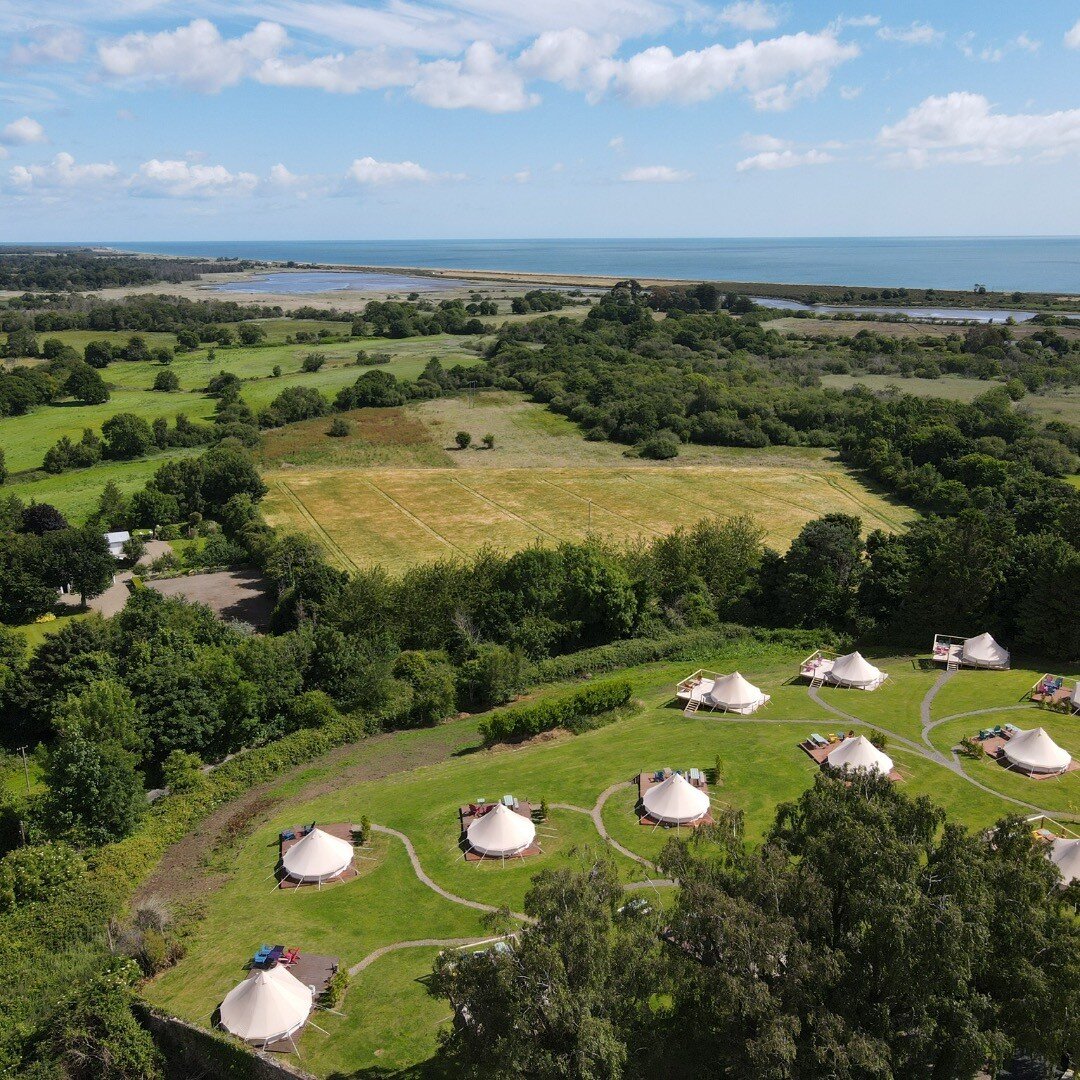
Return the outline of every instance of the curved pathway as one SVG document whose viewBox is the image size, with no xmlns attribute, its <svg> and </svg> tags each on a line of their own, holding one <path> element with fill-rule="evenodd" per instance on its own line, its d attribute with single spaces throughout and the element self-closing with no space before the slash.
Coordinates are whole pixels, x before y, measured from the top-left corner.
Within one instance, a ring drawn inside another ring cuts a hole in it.
<svg viewBox="0 0 1080 1080">
<path fill-rule="evenodd" d="M 457 947 L 480 943 L 482 939 L 472 938 L 422 939 L 393 943 L 374 950 L 357 963 L 351 966 L 348 970 L 350 977 L 354 977 L 383 956 L 391 952 L 408 948 L 427 947 Z"/>
<path fill-rule="evenodd" d="M 488 913 L 495 913 L 503 910 L 495 906 L 457 896 L 440 886 L 424 871 L 410 839 L 403 833 L 391 828 L 372 823 L 372 831 L 395 837 L 403 843 L 417 878 L 431 890 L 450 902 Z M 511 911 L 510 916 L 524 922 L 533 922 L 527 915 Z"/>
</svg>

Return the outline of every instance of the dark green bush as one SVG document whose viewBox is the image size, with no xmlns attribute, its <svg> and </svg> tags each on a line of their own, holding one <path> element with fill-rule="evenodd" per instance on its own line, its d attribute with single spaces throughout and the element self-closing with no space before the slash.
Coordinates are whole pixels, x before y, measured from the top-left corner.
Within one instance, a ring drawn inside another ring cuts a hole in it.
<svg viewBox="0 0 1080 1080">
<path fill-rule="evenodd" d="M 625 705 L 631 699 L 631 686 L 627 680 L 615 680 L 587 686 L 564 697 L 541 700 L 535 703 L 495 713 L 479 725 L 480 735 L 486 744 L 527 738 L 558 727 L 581 730 L 588 719 Z"/>
</svg>

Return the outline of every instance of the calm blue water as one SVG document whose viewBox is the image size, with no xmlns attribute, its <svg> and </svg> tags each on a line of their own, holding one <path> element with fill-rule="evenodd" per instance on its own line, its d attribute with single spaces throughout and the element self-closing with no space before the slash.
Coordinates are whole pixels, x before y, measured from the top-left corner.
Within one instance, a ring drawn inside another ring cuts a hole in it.
<svg viewBox="0 0 1080 1080">
<path fill-rule="evenodd" d="M 875 314 L 902 315 L 921 320 L 962 320 L 982 322 L 1002 322 L 1011 317 L 1017 322 L 1023 322 L 1035 317 L 1035 312 L 1030 311 L 950 307 L 904 307 L 871 305 L 837 306 L 825 304 L 811 305 L 783 298 L 755 297 L 749 297 L 763 306 L 788 310 L 814 311 L 820 314 Z"/>
<path fill-rule="evenodd" d="M 528 272 L 795 283 L 969 289 L 977 282 L 992 290 L 1080 293 L 1080 237 L 1064 238 L 861 238 L 713 239 L 418 240 L 343 242 L 291 241 L 257 241 L 113 242 L 109 246 L 145 252 L 208 257 L 230 257 L 363 266 L 498 270 Z"/>
</svg>

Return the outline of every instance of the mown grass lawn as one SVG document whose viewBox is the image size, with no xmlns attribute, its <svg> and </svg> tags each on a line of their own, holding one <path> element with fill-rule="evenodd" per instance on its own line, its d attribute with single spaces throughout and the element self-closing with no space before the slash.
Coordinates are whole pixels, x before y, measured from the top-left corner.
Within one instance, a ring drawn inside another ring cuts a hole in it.
<svg viewBox="0 0 1080 1080">
<path fill-rule="evenodd" d="M 789 649 L 761 646 L 741 653 L 734 647 L 692 663 L 657 663 L 624 671 L 640 704 L 623 719 L 579 736 L 553 735 L 516 748 L 476 749 L 474 719 L 459 720 L 427 731 L 401 733 L 378 745 L 377 753 L 447 737 L 463 749 L 437 764 L 394 772 L 378 780 L 336 782 L 317 762 L 276 792 L 275 803 L 255 829 L 232 849 L 207 855 L 209 866 L 226 877 L 220 889 L 209 894 L 205 916 L 192 930 L 186 958 L 148 986 L 146 996 L 162 1007 L 205 1023 L 224 993 L 243 976 L 243 961 L 265 940 L 336 954 L 349 966 L 389 942 L 485 934 L 481 914 L 443 899 L 417 881 L 396 838 L 380 836 L 360 879 L 323 889 L 285 892 L 271 888 L 278 829 L 299 821 L 356 822 L 363 816 L 409 835 L 424 869 L 439 885 L 460 897 L 520 911 L 531 877 L 542 868 L 568 865 L 578 849 L 605 847 L 588 814 L 551 805 L 559 802 L 590 811 L 605 788 L 633 778 L 641 769 L 711 767 L 719 755 L 723 782 L 712 790 L 714 799 L 745 811 L 748 842 L 759 842 L 773 821 L 778 803 L 796 798 L 817 776 L 817 768 L 796 744 L 810 732 L 846 728 L 789 679 L 802 655 Z M 432 1058 L 437 1027 L 449 1010 L 426 996 L 422 985 L 435 951 L 409 949 L 376 960 L 349 993 L 342 1010 L 348 1018 L 319 1017 L 331 1038 L 309 1030 L 301 1042 L 305 1066 L 321 1076 L 348 1075 L 365 1068 L 412 1068 Z M 522 862 L 467 864 L 458 851 L 457 808 L 462 802 L 511 793 L 552 807 L 542 832 L 545 854 Z M 890 750 L 910 795 L 926 794 L 970 828 L 984 828 L 1012 807 L 916 752 L 893 744 Z M 774 696 L 766 712 L 748 720 L 701 712 L 689 718 L 670 704 L 675 682 L 698 665 L 724 672 L 737 668 Z M 893 693 L 843 694 L 845 711 L 868 716 L 893 731 L 918 732 L 918 704 L 935 675 L 915 668 L 910 657 L 889 657 L 878 662 L 894 675 Z M 603 807 L 604 825 L 615 841 L 651 860 L 671 834 L 637 824 L 633 789 L 620 789 Z M 646 869 L 617 853 L 614 860 L 624 881 L 643 880 Z M 1069 774 L 1056 790 L 1080 793 L 1080 775 Z M 350 758 L 362 761 L 366 746 L 358 744 Z M 347 778 L 348 764 L 337 762 L 335 775 Z M 1027 785 L 1039 795 L 1050 782 Z M 1080 724 L 1072 744 L 1080 750 Z"/>
</svg>

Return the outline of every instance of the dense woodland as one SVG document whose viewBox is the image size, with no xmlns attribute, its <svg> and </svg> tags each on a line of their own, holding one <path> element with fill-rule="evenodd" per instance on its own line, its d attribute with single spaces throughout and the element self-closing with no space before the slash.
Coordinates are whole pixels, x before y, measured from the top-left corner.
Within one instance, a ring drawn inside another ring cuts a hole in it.
<svg viewBox="0 0 1080 1080">
<path fill-rule="evenodd" d="M 616 289 L 579 320 L 548 316 L 503 326 L 468 379 L 526 393 L 579 424 L 588 438 L 622 442 L 628 453 L 670 458 L 685 444 L 834 446 L 844 460 L 925 514 L 903 533 L 863 535 L 859 519 L 836 513 L 808 523 L 785 555 L 769 549 L 752 518 L 705 522 L 651 542 L 621 548 L 598 540 L 434 562 L 394 576 L 378 568 L 347 575 L 327 564 L 315 542 L 271 531 L 258 511 L 265 489 L 250 452 L 264 429 L 363 405 L 377 408 L 454 390 L 466 377 L 433 361 L 415 382 L 366 369 L 331 402 L 313 388 L 291 387 L 256 415 L 243 400 L 241 380 L 222 372 L 208 380 L 215 423 L 155 426 L 127 413 L 52 452 L 57 471 L 98 457 L 131 458 L 166 445 L 208 445 L 201 454 L 165 463 L 130 499 L 109 487 L 87 527 L 74 527 L 51 507 L 0 497 L 0 620 L 17 625 L 51 609 L 60 585 L 92 597 L 106 587 L 114 568 L 100 535 L 107 528 L 179 528 L 211 536 L 223 562 L 255 566 L 275 590 L 272 633 L 218 620 L 209 610 L 138 589 L 121 615 L 70 622 L 29 652 L 20 633 L 0 628 L 0 730 L 5 747 L 40 744 L 47 775 L 43 794 L 0 802 L 0 956 L 10 975 L 0 996 L 0 1070 L 46 1078 L 92 1076 L 105 1055 L 122 1062 L 110 1076 L 153 1075 L 153 1051 L 127 1006 L 131 981 L 168 963 L 169 943 L 127 926 L 120 957 L 107 953 L 101 931 L 160 852 L 213 806 L 281 767 L 283 739 L 310 753 L 381 730 L 436 723 L 458 711 L 500 707 L 531 686 L 586 671 L 657 658 L 691 634 L 824 644 L 858 638 L 924 649 L 933 631 L 990 630 L 1018 651 L 1071 661 L 1080 656 L 1074 599 L 1080 589 L 1080 492 L 1060 478 L 1077 470 L 1080 431 L 1027 415 L 1013 397 L 1075 380 L 1080 353 L 1050 328 L 1022 342 L 980 332 L 900 350 L 781 337 L 761 313 L 702 292 L 692 313 L 668 302 L 657 320 L 641 291 Z M 686 884 L 665 923 L 620 912 L 606 864 L 539 876 L 528 904 L 538 921 L 511 954 L 437 970 L 433 986 L 483 1025 L 459 1027 L 443 1049 L 464 1070 L 510 1075 L 615 1077 L 689 1053 L 704 1076 L 966 1076 L 1018 1046 L 1052 1057 L 1077 1045 L 1075 895 L 1055 890 L 1017 822 L 1003 824 L 991 844 L 946 826 L 934 808 L 885 788 L 822 783 L 780 814 L 766 845 L 749 852 L 735 818 L 706 845 L 668 848 L 663 865 Z M 81 391 L 91 401 L 102 369 L 141 353 L 137 344 L 75 354 L 37 341 L 39 315 L 137 321 L 126 330 L 207 333 L 253 311 L 143 298 L 147 302 L 10 308 L 9 350 L 39 349 L 46 361 L 0 375 L 0 411 L 11 415 Z M 947 354 L 999 381 L 972 403 L 821 389 L 820 373 L 865 362 L 941 363 Z M 373 304 L 342 329 L 358 337 L 484 332 L 479 302 Z M 611 995 L 616 972 L 653 970 L 670 1005 L 660 1017 L 646 995 Z M 536 1040 L 539 979 L 555 964 L 562 1009 L 545 1008 L 547 1039 Z M 1060 959 L 1023 962 L 1049 934 L 1062 943 Z M 846 855 L 821 840 L 840 822 L 855 842 Z M 993 943 L 1006 933 L 1016 963 L 997 965 Z M 173 793 L 149 811 L 144 791 L 165 784 Z M 246 748 L 208 781 L 200 767 Z"/>
</svg>

